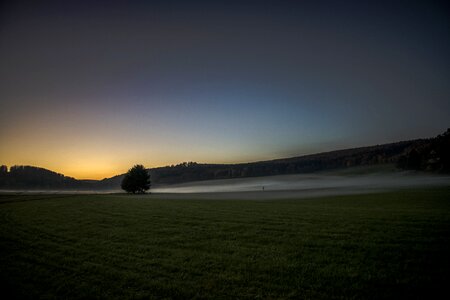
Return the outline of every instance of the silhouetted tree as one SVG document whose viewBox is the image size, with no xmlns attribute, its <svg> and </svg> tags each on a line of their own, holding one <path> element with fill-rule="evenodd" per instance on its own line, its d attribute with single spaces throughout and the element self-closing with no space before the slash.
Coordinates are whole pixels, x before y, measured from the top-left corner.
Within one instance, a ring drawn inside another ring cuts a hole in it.
<svg viewBox="0 0 450 300">
<path fill-rule="evenodd" d="M 143 165 L 135 165 L 126 173 L 122 181 L 121 186 L 122 189 L 129 193 L 145 193 L 145 191 L 149 190 L 150 186 L 150 176 L 148 172 Z"/>
<path fill-rule="evenodd" d="M 439 172 L 446 173 L 450 172 L 450 128 L 445 133 L 441 134 L 434 138 L 424 140 L 414 145 L 410 151 L 400 157 L 397 162 L 397 166 L 403 169 L 407 169 Z"/>
<path fill-rule="evenodd" d="M 407 162 L 407 166 L 409 169 L 418 170 L 419 170 L 421 166 L 422 160 L 420 153 L 415 149 L 412 149 L 409 154 Z"/>
<path fill-rule="evenodd" d="M 7 166 L 5 165 L 1 165 L 0 168 L 0 175 L 2 175 L 7 174 L 8 170 Z"/>
<path fill-rule="evenodd" d="M 1 165 L 0 168 L 0 188 L 3 188 L 7 186 L 8 185 L 7 180 L 8 173 L 8 169 L 6 165 Z"/>
</svg>

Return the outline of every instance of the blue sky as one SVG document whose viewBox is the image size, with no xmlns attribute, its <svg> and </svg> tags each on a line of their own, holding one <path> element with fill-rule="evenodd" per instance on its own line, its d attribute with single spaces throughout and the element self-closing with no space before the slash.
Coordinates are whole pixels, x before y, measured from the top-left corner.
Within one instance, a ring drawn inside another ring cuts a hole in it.
<svg viewBox="0 0 450 300">
<path fill-rule="evenodd" d="M 131 1 L 85 2 L 81 1 L 47 2 L 6 1 L 3 5 L 0 30 L 0 151 L 1 163 L 38 165 L 81 178 L 101 178 L 123 172 L 136 162 L 152 167 L 188 161 L 229 163 L 270 159 L 437 135 L 449 127 L 450 113 L 449 8 L 445 1 L 293 1 Z"/>
</svg>

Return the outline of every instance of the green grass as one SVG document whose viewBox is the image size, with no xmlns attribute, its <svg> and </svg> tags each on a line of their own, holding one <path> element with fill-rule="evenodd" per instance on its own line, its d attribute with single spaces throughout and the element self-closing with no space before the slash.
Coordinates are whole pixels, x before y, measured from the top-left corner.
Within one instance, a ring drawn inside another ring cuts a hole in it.
<svg viewBox="0 0 450 300">
<path fill-rule="evenodd" d="M 328 299 L 429 298 L 446 289 L 450 275 L 450 188 L 390 192 L 382 194 L 328 197 L 317 199 L 298 200 L 248 201 L 168 200 L 116 195 L 40 195 L 30 196 L 0 195 L 0 278 L 2 294 L 8 292 L 15 298 L 107 298 L 126 299 L 147 298 L 280 299 Z"/>
</svg>

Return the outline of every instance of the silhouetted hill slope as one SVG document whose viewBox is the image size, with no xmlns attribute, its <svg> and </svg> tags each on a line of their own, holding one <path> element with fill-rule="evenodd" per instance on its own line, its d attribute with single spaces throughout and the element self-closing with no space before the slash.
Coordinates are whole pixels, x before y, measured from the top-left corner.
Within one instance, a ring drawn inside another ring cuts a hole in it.
<svg viewBox="0 0 450 300">
<path fill-rule="evenodd" d="M 444 133 L 435 137 L 437 138 L 430 139 L 420 143 L 415 143 L 412 148 L 399 158 L 397 164 L 398 168 L 428 171 L 447 173 L 450 172 L 450 128 Z"/>
<path fill-rule="evenodd" d="M 149 169 L 152 179 L 152 184 L 168 184 L 202 180 L 263 176 L 287 174 L 305 173 L 330 170 L 358 166 L 367 166 L 381 164 L 395 164 L 400 168 L 405 169 L 405 168 L 400 162 L 410 155 L 416 149 L 421 148 L 431 149 L 442 135 L 429 139 L 420 139 L 366 147 L 346 149 L 303 156 L 250 163 L 234 164 L 199 164 L 193 162 L 170 166 Z M 119 187 L 123 175 L 119 175 L 102 181 L 103 186 L 115 187 Z M 433 168 L 417 168 L 417 170 L 446 171 L 446 168 Z M 442 157 L 446 156 L 445 151 L 439 151 Z M 440 161 L 446 161 L 444 158 Z M 406 169 L 412 169 L 408 166 Z"/>
<path fill-rule="evenodd" d="M 70 177 L 42 168 L 30 166 L 12 166 L 8 172 L 6 166 L 1 166 L 0 173 L 0 188 L 34 189 L 54 189 L 77 188 L 82 186 L 83 181 Z"/>
<path fill-rule="evenodd" d="M 155 168 L 150 170 L 154 182 L 163 184 L 184 182 L 198 180 L 220 179 L 288 174 L 307 173 L 342 168 L 365 165 L 396 163 L 401 155 L 416 143 L 420 143 L 420 140 L 415 140 L 390 144 L 341 150 L 290 158 L 239 164 L 205 164 L 187 163 L 169 167 Z"/>
<path fill-rule="evenodd" d="M 152 184 L 169 184 L 203 180 L 263 176 L 316 172 L 358 166 L 367 166 L 381 164 L 396 164 L 398 168 L 440 172 L 449 172 L 450 136 L 450 129 L 443 134 L 431 139 L 420 139 L 387 144 L 333 151 L 296 157 L 249 163 L 233 164 L 201 164 L 193 162 L 183 163 L 176 165 L 149 169 L 151 176 Z M 119 189 L 124 174 L 101 180 L 78 180 L 45 169 L 28 166 L 14 166 L 8 171 L 5 165 L 0 167 L 0 189 L 37 189 L 48 190 L 52 189 L 69 190 L 98 190 Z"/>
</svg>

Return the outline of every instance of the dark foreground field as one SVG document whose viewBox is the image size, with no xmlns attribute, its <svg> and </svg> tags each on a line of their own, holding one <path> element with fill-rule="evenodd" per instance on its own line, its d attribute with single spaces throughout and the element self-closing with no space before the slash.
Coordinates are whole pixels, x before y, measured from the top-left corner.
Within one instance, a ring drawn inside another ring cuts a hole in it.
<svg viewBox="0 0 450 300">
<path fill-rule="evenodd" d="M 448 288 L 450 273 L 450 188 L 436 188 L 367 195 L 360 195 L 294 200 L 223 200 L 219 201 L 150 199 L 143 197 L 104 195 L 48 195 L 0 196 L 0 279 L 2 295 L 8 292 L 14 298 L 221 298 L 309 298 L 314 299 L 329 298 L 429 298 Z"/>
</svg>

